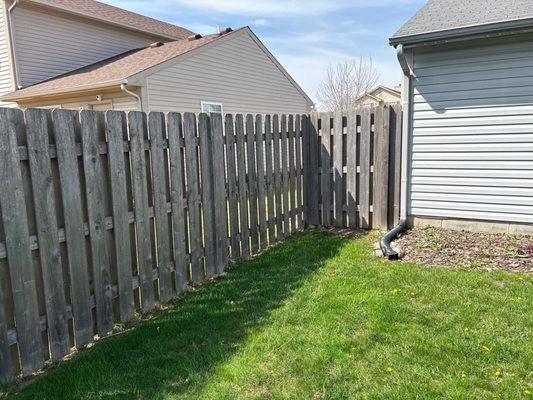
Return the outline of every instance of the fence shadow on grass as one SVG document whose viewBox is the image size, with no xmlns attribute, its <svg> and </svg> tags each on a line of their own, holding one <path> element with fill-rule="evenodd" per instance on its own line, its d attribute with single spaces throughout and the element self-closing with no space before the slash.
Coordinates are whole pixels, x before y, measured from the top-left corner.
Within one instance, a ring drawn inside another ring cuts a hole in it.
<svg viewBox="0 0 533 400">
<path fill-rule="evenodd" d="M 180 299 L 178 304 L 161 315 L 143 323 L 133 330 L 122 335 L 102 341 L 95 346 L 61 365 L 17 394 L 15 399 L 87 399 L 139 399 L 164 397 L 165 394 L 196 393 L 209 378 L 210 372 L 237 352 L 249 330 L 265 323 L 270 313 L 290 297 L 292 292 L 300 286 L 305 278 L 321 268 L 326 260 L 335 256 L 349 235 L 343 238 L 323 231 L 297 236 L 251 261 L 239 265 L 230 271 L 229 276 Z"/>
</svg>

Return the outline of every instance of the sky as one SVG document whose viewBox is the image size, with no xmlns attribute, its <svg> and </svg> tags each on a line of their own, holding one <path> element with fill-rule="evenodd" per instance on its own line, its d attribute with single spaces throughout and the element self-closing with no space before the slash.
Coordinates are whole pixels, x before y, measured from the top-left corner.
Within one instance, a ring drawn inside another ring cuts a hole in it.
<svg viewBox="0 0 533 400">
<path fill-rule="evenodd" d="M 394 48 L 388 45 L 388 38 L 424 4 L 424 0 L 237 0 L 102 0 L 107 3 L 187 28 L 197 33 L 206 34 L 217 32 L 218 28 L 231 27 L 235 29 L 247 25 L 251 28 L 289 73 L 312 99 L 316 100 L 316 93 L 329 65 L 360 57 L 372 57 L 380 75 L 380 84 L 393 87 L 400 83 L 401 73 Z"/>
</svg>

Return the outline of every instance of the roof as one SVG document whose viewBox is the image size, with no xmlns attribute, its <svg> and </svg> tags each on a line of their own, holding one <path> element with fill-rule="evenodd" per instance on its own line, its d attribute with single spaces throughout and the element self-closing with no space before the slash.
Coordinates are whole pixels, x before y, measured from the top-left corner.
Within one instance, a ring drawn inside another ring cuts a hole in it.
<svg viewBox="0 0 533 400">
<path fill-rule="evenodd" d="M 173 40 L 184 39 L 194 33 L 184 28 L 148 17 L 97 1 L 93 0 L 29 0 L 33 3 L 43 5 L 78 15 L 98 20 L 125 28 L 146 33 Z"/>
<path fill-rule="evenodd" d="M 91 87 L 102 87 L 124 83 L 129 78 L 148 69 L 214 41 L 222 36 L 215 34 L 192 40 L 185 39 L 166 43 L 161 43 L 159 47 L 149 47 L 132 50 L 104 60 L 58 76 L 37 84 L 6 94 L 0 98 L 4 99 L 8 98 L 12 100 L 72 91 L 81 90 Z"/>
<path fill-rule="evenodd" d="M 390 43 L 394 45 L 401 43 L 414 43 L 423 41 L 490 32 L 500 30 L 529 27 L 533 27 L 533 0 L 429 0 L 417 13 L 392 36 Z"/>
<path fill-rule="evenodd" d="M 393 95 L 397 95 L 400 97 L 402 92 L 395 89 L 387 87 L 383 85 L 379 85 L 374 88 L 373 89 L 362 94 L 356 98 L 356 101 L 358 101 L 365 97 L 370 97 L 376 100 L 381 100 L 381 98 L 375 96 L 374 93 L 379 90 L 381 89 L 393 94 Z"/>
<path fill-rule="evenodd" d="M 60 95 L 93 89 L 97 90 L 114 87 L 123 83 L 134 87 L 143 76 L 154 72 L 156 68 L 165 68 L 167 63 L 171 63 L 173 59 L 203 47 L 240 33 L 247 33 L 265 53 L 269 58 L 306 100 L 310 104 L 314 104 L 310 98 L 257 37 L 247 26 L 236 30 L 210 35 L 193 40 L 184 39 L 166 43 L 162 43 L 157 47 L 148 47 L 132 50 L 110 58 L 55 77 L 43 82 L 0 96 L 0 100 L 17 102 L 41 96 Z"/>
</svg>

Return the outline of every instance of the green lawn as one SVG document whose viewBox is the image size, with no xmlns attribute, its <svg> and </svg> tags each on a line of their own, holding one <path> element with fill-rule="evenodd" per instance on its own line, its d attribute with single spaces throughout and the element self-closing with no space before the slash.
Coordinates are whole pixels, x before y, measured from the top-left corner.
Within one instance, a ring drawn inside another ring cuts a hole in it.
<svg viewBox="0 0 533 400">
<path fill-rule="evenodd" d="M 514 399 L 533 398 L 528 392 L 533 392 L 533 277 L 493 272 L 435 269 L 412 265 L 386 262 L 372 256 L 369 237 L 348 238 L 320 231 L 299 236 L 253 260 L 232 268 L 229 276 L 186 296 L 164 314 L 142 323 L 132 331 L 103 341 L 54 369 L 15 395 L 14 399 L 410 399 Z"/>
</svg>

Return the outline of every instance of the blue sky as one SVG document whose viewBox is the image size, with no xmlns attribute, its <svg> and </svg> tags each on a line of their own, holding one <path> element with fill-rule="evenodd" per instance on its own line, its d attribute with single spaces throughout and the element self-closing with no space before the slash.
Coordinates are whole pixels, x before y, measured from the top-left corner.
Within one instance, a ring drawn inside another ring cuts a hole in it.
<svg viewBox="0 0 533 400">
<path fill-rule="evenodd" d="M 324 77 L 328 65 L 360 56 L 372 57 L 380 73 L 380 83 L 390 86 L 395 86 L 400 82 L 401 74 L 394 49 L 388 45 L 388 38 L 426 2 L 424 0 L 223 0 L 103 0 L 107 3 L 185 27 L 193 31 L 204 34 L 216 32 L 217 27 L 230 27 L 234 28 L 249 25 L 281 63 L 310 96 L 315 99 L 318 86 Z"/>
</svg>

